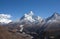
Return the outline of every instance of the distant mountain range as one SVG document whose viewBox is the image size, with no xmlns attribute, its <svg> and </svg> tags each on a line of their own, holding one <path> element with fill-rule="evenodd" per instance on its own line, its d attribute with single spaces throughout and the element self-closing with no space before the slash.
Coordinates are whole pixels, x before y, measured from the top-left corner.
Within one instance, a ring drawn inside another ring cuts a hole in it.
<svg viewBox="0 0 60 39">
<path fill-rule="evenodd" d="M 1 22 L 0 20 L 0 25 L 2 25 L 8 27 L 8 30 L 13 32 L 13 30 L 16 30 L 16 32 L 23 32 L 30 35 L 34 37 L 33 34 L 38 37 L 39 35 L 40 37 L 40 33 L 44 32 L 42 31 L 55 30 L 59 30 L 60 28 L 60 14 L 56 13 L 55 13 L 51 16 L 45 19 L 43 19 L 39 16 L 35 16 L 33 12 L 31 11 L 28 13 L 23 15 L 19 20 L 20 21 L 13 22 L 13 21 L 6 24 L 5 22 Z"/>
<path fill-rule="evenodd" d="M 10 17 L 6 16 L 8 15 L 0 14 L 0 24 L 6 24 L 13 23 L 17 23 L 15 22 L 22 24 L 31 24 L 29 25 L 34 24 L 41 24 L 42 23 L 43 24 L 48 21 L 48 22 L 52 21 L 56 21 L 60 20 L 60 14 L 56 13 L 55 13 L 51 16 L 45 19 L 44 19 L 39 16 L 33 15 L 35 14 L 31 11 L 28 13 L 23 15 L 19 20 L 19 21 L 14 22 L 8 19 Z"/>
<path fill-rule="evenodd" d="M 35 14 L 31 11 L 28 13 L 23 15 L 18 21 L 14 22 L 12 20 L 12 23 L 9 19 L 10 22 L 7 23 L 6 21 L 2 21 L 4 22 L 0 21 L 0 25 L 7 26 L 14 28 L 16 28 L 21 25 L 24 25 L 24 30 L 27 31 L 33 31 L 31 32 L 36 31 L 38 31 L 34 28 L 38 28 L 36 29 L 40 28 L 38 29 L 43 28 L 44 30 L 44 27 L 49 27 L 46 25 L 53 23 L 60 23 L 60 14 L 56 13 L 55 13 L 51 16 L 45 19 L 44 19 L 39 16 L 33 15 Z M 2 15 L 2 17 L 0 17 L 1 20 L 4 19 L 8 19 L 9 17 L 8 18 L 6 14 L 6 16 Z M 32 29 L 34 30 L 29 30 Z M 9 20 L 7 20 L 7 21 L 8 21 Z"/>
</svg>

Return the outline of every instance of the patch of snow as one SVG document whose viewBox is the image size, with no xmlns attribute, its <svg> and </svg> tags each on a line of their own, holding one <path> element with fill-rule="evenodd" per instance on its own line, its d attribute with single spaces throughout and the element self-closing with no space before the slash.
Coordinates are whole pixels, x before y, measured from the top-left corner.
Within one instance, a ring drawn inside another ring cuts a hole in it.
<svg viewBox="0 0 60 39">
<path fill-rule="evenodd" d="M 25 25 L 20 25 L 20 29 L 21 27 L 20 32 L 24 31 L 23 30 L 23 26 Z"/>
</svg>

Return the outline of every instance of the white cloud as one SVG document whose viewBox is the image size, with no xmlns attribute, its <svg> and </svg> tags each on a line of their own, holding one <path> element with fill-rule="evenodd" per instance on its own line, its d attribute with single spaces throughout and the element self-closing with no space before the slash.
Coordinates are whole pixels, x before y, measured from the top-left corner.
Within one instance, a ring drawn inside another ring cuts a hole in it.
<svg viewBox="0 0 60 39">
<path fill-rule="evenodd" d="M 0 22 L 3 23 L 9 23 L 13 20 L 10 20 L 11 16 L 12 15 L 4 14 L 0 14 Z"/>
<path fill-rule="evenodd" d="M 11 15 L 5 14 L 0 14 L 0 18 L 11 18 Z"/>
</svg>

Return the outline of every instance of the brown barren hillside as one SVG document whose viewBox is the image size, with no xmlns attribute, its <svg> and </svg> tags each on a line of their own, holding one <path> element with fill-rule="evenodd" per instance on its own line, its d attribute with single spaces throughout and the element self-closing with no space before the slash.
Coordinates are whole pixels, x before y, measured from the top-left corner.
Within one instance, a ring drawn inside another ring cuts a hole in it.
<svg viewBox="0 0 60 39">
<path fill-rule="evenodd" d="M 8 31 L 5 27 L 1 26 L 0 27 L 0 39 L 31 39 L 31 37 L 30 37 L 27 35 L 26 35 L 19 33 L 13 33 Z"/>
</svg>

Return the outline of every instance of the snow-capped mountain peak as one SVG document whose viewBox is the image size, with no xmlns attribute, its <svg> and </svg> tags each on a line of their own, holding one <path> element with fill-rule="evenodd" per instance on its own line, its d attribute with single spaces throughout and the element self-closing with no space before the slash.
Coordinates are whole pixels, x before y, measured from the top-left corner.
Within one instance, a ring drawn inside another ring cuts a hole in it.
<svg viewBox="0 0 60 39">
<path fill-rule="evenodd" d="M 53 17 L 57 18 L 56 17 L 60 16 L 60 14 L 56 13 L 55 13 L 51 16 Z"/>
<path fill-rule="evenodd" d="M 34 15 L 33 11 L 30 11 L 29 14 L 30 16 Z"/>
<path fill-rule="evenodd" d="M 58 13 L 55 13 L 52 15 L 57 16 L 58 16 Z"/>
<path fill-rule="evenodd" d="M 42 18 L 38 16 L 35 16 L 33 12 L 31 10 L 29 13 L 25 14 L 24 15 L 20 20 L 23 22 L 31 22 L 29 23 L 36 22 L 41 22 L 42 20 Z"/>
<path fill-rule="evenodd" d="M 56 22 L 60 20 L 60 14 L 56 13 L 53 14 L 53 15 L 48 18 L 47 19 L 48 22 Z"/>
<path fill-rule="evenodd" d="M 60 19 L 60 14 L 56 13 L 55 13 L 50 17 L 53 19 Z"/>
<path fill-rule="evenodd" d="M 34 15 L 33 11 L 28 12 L 30 13 L 25 14 L 24 13 L 25 17 L 29 15 L 29 16 L 33 16 Z"/>
<path fill-rule="evenodd" d="M 31 17 L 33 16 L 33 12 L 31 10 L 28 14 L 24 14 L 24 18 L 25 16 L 24 20 L 27 20 L 31 22 L 36 21 Z"/>
</svg>

